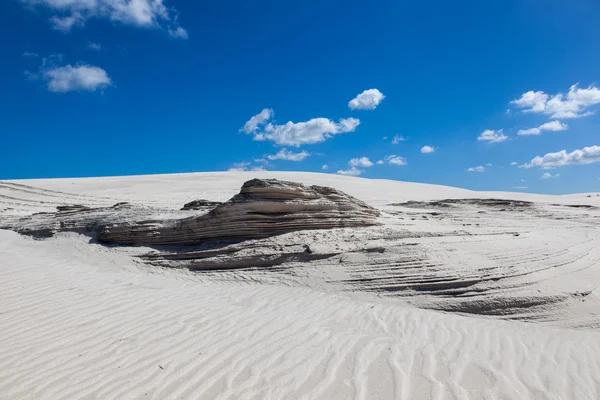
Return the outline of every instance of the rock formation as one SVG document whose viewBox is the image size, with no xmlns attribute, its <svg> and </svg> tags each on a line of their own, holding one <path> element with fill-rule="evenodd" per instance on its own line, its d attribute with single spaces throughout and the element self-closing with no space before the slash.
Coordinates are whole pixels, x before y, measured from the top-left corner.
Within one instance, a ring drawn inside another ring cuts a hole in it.
<svg viewBox="0 0 600 400">
<path fill-rule="evenodd" d="M 360 227 L 376 225 L 379 212 L 365 203 L 333 188 L 314 186 L 307 187 L 299 183 L 269 179 L 255 179 L 245 182 L 239 194 L 202 216 L 166 221 L 146 221 L 106 225 L 99 235 L 99 241 L 120 244 L 169 245 L 189 245 L 198 244 L 208 240 L 233 239 L 251 239 L 262 238 L 300 230 L 325 229 L 348 227 Z"/>
</svg>

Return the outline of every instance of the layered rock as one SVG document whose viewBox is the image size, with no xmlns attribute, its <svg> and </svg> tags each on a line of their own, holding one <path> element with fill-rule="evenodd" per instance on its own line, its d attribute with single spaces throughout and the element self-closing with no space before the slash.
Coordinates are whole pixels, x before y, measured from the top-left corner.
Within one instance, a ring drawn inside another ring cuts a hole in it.
<svg viewBox="0 0 600 400">
<path fill-rule="evenodd" d="M 299 183 L 269 179 L 254 179 L 244 183 L 239 194 L 202 216 L 168 221 L 152 221 L 107 225 L 98 236 L 100 241 L 121 244 L 169 245 L 189 245 L 201 243 L 208 240 L 233 239 L 254 239 L 272 236 L 300 230 L 326 229 L 348 227 L 362 227 L 376 225 L 379 211 L 361 201 L 333 188 L 314 186 L 307 187 Z"/>
</svg>

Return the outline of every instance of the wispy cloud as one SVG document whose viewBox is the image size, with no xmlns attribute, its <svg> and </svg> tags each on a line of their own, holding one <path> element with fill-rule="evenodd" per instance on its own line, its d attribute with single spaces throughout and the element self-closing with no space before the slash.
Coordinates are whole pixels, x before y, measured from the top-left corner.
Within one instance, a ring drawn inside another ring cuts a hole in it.
<svg viewBox="0 0 600 400">
<path fill-rule="evenodd" d="M 545 173 L 539 178 L 543 180 L 554 178 L 556 178 L 560 176 L 560 174 L 553 174 L 546 172 L 548 173 Z"/>
<path fill-rule="evenodd" d="M 264 165 L 250 167 L 252 163 L 248 162 L 240 162 L 238 163 L 234 163 L 233 166 L 227 171 L 233 171 L 231 172 L 238 171 L 266 171 L 266 169 Z"/>
<path fill-rule="evenodd" d="M 542 91 L 529 91 L 525 93 L 518 99 L 510 102 L 525 112 L 540 113 L 549 115 L 553 118 L 577 118 L 592 114 L 589 108 L 600 103 L 600 90 L 592 84 L 586 88 L 580 88 L 576 84 L 571 86 L 566 94 L 560 93 L 553 95 L 549 95 Z"/>
<path fill-rule="evenodd" d="M 483 166 L 477 166 L 475 167 L 471 167 L 466 170 L 469 172 L 483 172 L 485 171 L 485 167 Z"/>
<path fill-rule="evenodd" d="M 102 46 L 100 44 L 92 42 L 88 42 L 86 47 L 91 50 L 93 50 L 98 51 L 102 49 Z"/>
<path fill-rule="evenodd" d="M 502 142 L 508 139 L 508 136 L 504 135 L 502 129 L 498 130 L 486 130 L 476 139 L 479 141 L 485 141 L 491 143 L 497 143 Z"/>
<path fill-rule="evenodd" d="M 294 146 L 298 147 L 302 145 L 319 143 L 338 134 L 353 132 L 360 125 L 360 120 L 353 118 L 340 119 L 338 123 L 326 118 L 314 118 L 305 122 L 301 122 L 295 123 L 291 121 L 283 125 L 279 125 L 269 122 L 274 114 L 272 109 L 265 109 L 260 113 L 254 116 L 247 121 L 241 131 L 247 134 L 252 134 L 255 140 L 259 141 L 270 140 L 281 146 Z"/>
<path fill-rule="evenodd" d="M 364 91 L 353 99 L 349 101 L 348 105 L 350 109 L 355 110 L 373 110 L 382 102 L 385 97 L 378 89 L 369 89 Z"/>
<path fill-rule="evenodd" d="M 282 148 L 277 154 L 265 156 L 270 160 L 278 160 L 297 161 L 295 162 L 301 161 L 310 156 L 311 154 L 305 151 L 302 151 L 298 153 L 294 153 L 284 148 Z"/>
<path fill-rule="evenodd" d="M 177 11 L 165 5 L 165 0 L 20 0 L 24 5 L 47 8 L 52 14 L 50 21 L 55 29 L 67 32 L 77 26 L 84 26 L 87 21 L 92 18 L 107 19 L 113 22 L 142 27 L 159 28 L 166 30 L 172 37 L 187 38 L 187 32 L 179 24 Z"/>
<path fill-rule="evenodd" d="M 399 144 L 401 142 L 407 140 L 404 137 L 397 134 L 393 137 L 392 144 Z"/>
<path fill-rule="evenodd" d="M 543 124 L 538 127 L 521 130 L 518 131 L 518 135 L 538 135 L 545 131 L 563 131 L 568 129 L 568 125 L 564 124 L 557 120 L 547 122 Z"/>
<path fill-rule="evenodd" d="M 34 52 L 25 51 L 22 55 L 23 57 L 32 58 L 38 58 L 39 56 L 39 54 Z"/>
<path fill-rule="evenodd" d="M 328 170 L 328 168 L 329 168 L 327 164 L 323 164 L 325 165 L 322 165 L 321 169 L 324 170 Z"/>
<path fill-rule="evenodd" d="M 527 163 L 522 166 L 524 168 L 528 168 L 539 167 L 545 169 L 549 169 L 572 164 L 590 164 L 600 161 L 600 146 L 591 146 L 575 150 L 569 153 L 565 149 L 558 152 L 548 153 L 543 156 L 537 156 Z"/>
<path fill-rule="evenodd" d="M 395 155 L 389 155 L 385 157 L 385 162 L 386 160 L 388 164 L 393 165 L 399 166 L 403 166 L 407 165 L 407 161 L 406 158 Z"/>
</svg>

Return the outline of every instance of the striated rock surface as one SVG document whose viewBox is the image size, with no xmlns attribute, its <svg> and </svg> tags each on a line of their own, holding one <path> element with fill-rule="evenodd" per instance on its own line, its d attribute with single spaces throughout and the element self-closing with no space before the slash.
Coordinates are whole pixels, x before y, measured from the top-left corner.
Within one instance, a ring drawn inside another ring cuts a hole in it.
<svg viewBox="0 0 600 400">
<path fill-rule="evenodd" d="M 269 179 L 255 179 L 245 182 L 239 194 L 202 216 L 168 221 L 147 221 L 108 225 L 100 232 L 99 241 L 122 244 L 169 245 L 190 245 L 209 240 L 234 239 L 253 239 L 267 237 L 300 230 L 326 229 L 348 227 L 360 227 L 376 225 L 379 211 L 363 202 L 333 188 L 314 186 L 307 187 L 299 183 Z"/>
</svg>

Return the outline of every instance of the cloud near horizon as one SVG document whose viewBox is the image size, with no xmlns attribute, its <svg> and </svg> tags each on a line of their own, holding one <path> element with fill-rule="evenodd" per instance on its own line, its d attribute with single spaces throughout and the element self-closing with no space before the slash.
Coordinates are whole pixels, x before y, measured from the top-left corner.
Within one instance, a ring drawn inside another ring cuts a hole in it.
<svg viewBox="0 0 600 400">
<path fill-rule="evenodd" d="M 337 174 L 341 175 L 350 176 L 357 176 L 361 175 L 363 171 L 353 166 L 347 170 L 339 170 L 338 169 Z"/>
<path fill-rule="evenodd" d="M 65 32 L 69 31 L 74 27 L 83 27 L 88 20 L 93 18 L 100 19 L 107 19 L 114 22 L 140 27 L 164 29 L 171 37 L 187 39 L 188 35 L 186 30 L 179 25 L 177 11 L 166 6 L 163 0 L 19 0 L 22 4 L 32 7 L 40 7 L 48 9 L 51 14 L 50 21 L 55 29 Z"/>
<path fill-rule="evenodd" d="M 281 146 L 293 146 L 298 147 L 302 145 L 320 143 L 338 134 L 354 132 L 360 123 L 360 119 L 352 118 L 340 119 L 338 123 L 326 118 L 314 118 L 304 122 L 295 123 L 290 121 L 283 125 L 279 125 L 269 122 L 273 117 L 274 113 L 272 109 L 263 109 L 260 113 L 254 116 L 247 121 L 241 131 L 247 134 L 252 134 L 254 140 L 259 141 L 270 140 Z"/>
<path fill-rule="evenodd" d="M 564 149 L 558 152 L 548 153 L 543 156 L 537 156 L 528 163 L 521 166 L 523 168 L 529 168 L 538 167 L 544 169 L 550 169 L 575 164 L 581 165 L 595 163 L 600 161 L 600 146 L 595 145 L 575 150 L 569 153 Z"/>
<path fill-rule="evenodd" d="M 510 102 L 527 113 L 540 113 L 549 115 L 553 118 L 578 118 L 590 115 L 594 112 L 587 110 L 591 107 L 600 103 L 600 89 L 593 85 L 591 85 L 586 88 L 579 88 L 577 83 L 569 88 L 568 94 L 559 93 L 554 95 L 549 95 L 542 91 L 529 91 L 525 93 L 518 99 Z"/>
<path fill-rule="evenodd" d="M 277 154 L 265 156 L 270 160 L 281 160 L 294 161 L 298 162 L 303 160 L 311 155 L 311 154 L 305 151 L 302 151 L 298 153 L 294 153 L 284 148 L 282 148 Z"/>
<path fill-rule="evenodd" d="M 385 99 L 385 95 L 377 89 L 369 89 L 364 91 L 353 99 L 348 103 L 349 108 L 353 110 L 373 110 Z"/>
</svg>

